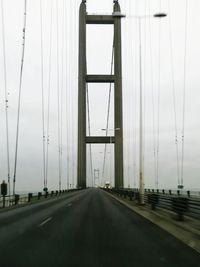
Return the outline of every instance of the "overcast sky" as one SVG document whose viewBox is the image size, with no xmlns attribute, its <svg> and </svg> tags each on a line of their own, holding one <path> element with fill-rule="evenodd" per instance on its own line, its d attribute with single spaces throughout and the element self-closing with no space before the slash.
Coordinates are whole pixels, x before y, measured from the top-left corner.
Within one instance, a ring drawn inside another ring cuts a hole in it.
<svg viewBox="0 0 200 267">
<path fill-rule="evenodd" d="M 126 15 L 122 23 L 123 65 L 124 149 L 124 169 L 125 187 L 133 187 L 138 186 L 139 97 L 139 44 L 138 19 L 133 16 L 146 16 L 141 20 L 142 26 L 142 62 L 144 117 L 144 174 L 146 187 L 155 188 L 155 175 L 158 165 L 158 188 L 177 188 L 178 181 L 177 170 L 177 159 L 175 139 L 174 113 L 177 118 L 178 156 L 178 171 L 181 172 L 182 144 L 182 129 L 184 77 L 184 52 L 186 42 L 185 89 L 186 94 L 185 111 L 184 155 L 184 173 L 183 177 L 185 189 L 200 189 L 200 181 L 199 177 L 200 169 L 200 116 L 199 94 L 200 81 L 199 77 L 200 61 L 200 39 L 197 31 L 200 27 L 200 20 L 198 12 L 200 8 L 200 2 L 196 0 L 188 0 L 188 23 L 185 29 L 186 0 L 120 0 L 121 8 Z M 62 119 L 62 187 L 67 188 L 67 176 L 72 187 L 76 185 L 77 151 L 77 101 L 78 75 L 77 71 L 78 53 L 78 12 L 80 1 L 68 0 L 42 0 L 43 44 L 44 51 L 43 58 L 44 62 L 45 130 L 47 126 L 47 106 L 49 78 L 49 67 L 51 65 L 50 80 L 50 112 L 48 189 L 58 189 L 58 87 L 60 94 L 60 115 Z M 39 191 L 43 186 L 42 133 L 41 67 L 41 45 L 40 0 L 27 0 L 27 20 L 25 58 L 23 77 L 17 174 L 17 191 Z M 9 94 L 8 98 L 11 180 L 13 176 L 19 79 L 22 44 L 22 36 L 24 0 L 4 0 L 5 35 L 6 51 L 7 82 Z M 113 33 L 112 26 L 89 25 L 87 29 L 87 65 L 88 73 L 110 73 Z M 100 130 L 106 127 L 106 117 L 109 85 L 105 84 L 89 85 L 89 93 L 91 124 L 91 135 L 98 135 L 105 134 Z M 0 23 L 0 125 L 1 129 L 0 142 L 0 180 L 7 179 L 6 137 L 5 124 L 4 68 L 3 61 L 2 36 L 2 23 Z M 103 157 L 104 145 L 92 145 L 93 169 L 100 169 L 99 183 L 109 180 L 113 183 L 113 145 L 107 149 L 105 174 L 102 178 Z M 87 13 L 108 14 L 112 12 L 113 0 L 87 0 Z M 52 21 L 52 46 L 51 62 L 49 66 L 51 3 L 53 4 Z M 168 16 L 160 20 L 151 16 L 159 11 L 166 12 Z M 111 104 L 110 124 L 108 128 L 113 128 L 113 98 Z M 88 185 L 91 185 L 91 167 L 88 159 Z M 173 87 L 174 88 L 176 105 L 174 110 Z M 59 47 L 59 57 L 57 57 L 57 43 Z M 187 27 L 187 38 L 185 43 L 185 31 Z M 159 153 L 154 153 L 159 147 Z M 58 3 L 58 17 L 56 10 Z M 59 81 L 57 73 L 59 68 Z"/>
</svg>

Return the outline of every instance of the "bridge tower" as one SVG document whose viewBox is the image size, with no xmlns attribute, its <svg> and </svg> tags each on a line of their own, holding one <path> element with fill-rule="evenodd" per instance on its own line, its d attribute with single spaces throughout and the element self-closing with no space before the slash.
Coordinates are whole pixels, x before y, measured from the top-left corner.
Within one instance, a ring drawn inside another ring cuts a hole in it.
<svg viewBox="0 0 200 267">
<path fill-rule="evenodd" d="M 86 0 L 81 1 L 79 13 L 79 65 L 78 88 L 78 164 L 77 168 L 78 182 L 78 187 L 86 188 L 86 144 L 101 144 L 112 143 L 115 147 L 114 151 L 115 179 L 115 187 L 119 188 L 123 187 L 123 124 L 122 101 L 122 70 L 121 47 L 121 18 L 120 14 L 121 10 L 118 1 L 114 0 L 113 15 L 88 15 L 86 11 Z M 86 136 L 86 83 L 114 83 L 114 128 L 119 130 L 114 131 L 114 136 L 111 137 L 107 136 Z M 91 75 L 87 73 L 86 60 L 86 24 L 112 24 L 114 27 L 114 75 L 103 75 L 99 74 Z"/>
</svg>

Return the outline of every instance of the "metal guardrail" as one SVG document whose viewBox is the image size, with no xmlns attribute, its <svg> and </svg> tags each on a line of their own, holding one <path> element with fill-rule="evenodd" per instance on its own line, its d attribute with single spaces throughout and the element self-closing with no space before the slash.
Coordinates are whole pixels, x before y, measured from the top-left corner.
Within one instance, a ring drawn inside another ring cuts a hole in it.
<svg viewBox="0 0 200 267">
<path fill-rule="evenodd" d="M 164 189 L 160 190 L 162 189 L 145 189 L 145 194 L 146 192 L 151 193 L 156 193 L 166 195 L 176 195 L 180 196 L 195 197 L 200 198 L 200 191 L 189 190 L 185 191 L 187 190 L 175 190 L 167 189 L 169 190 Z"/>
<path fill-rule="evenodd" d="M 43 192 L 34 193 L 22 194 L 21 195 L 17 194 L 5 197 L 5 207 L 11 207 L 13 206 L 27 204 L 31 202 L 36 202 L 42 199 L 45 199 L 50 198 L 54 196 L 59 196 L 69 192 L 73 192 L 81 189 L 71 189 L 69 190 L 63 190 L 57 191 L 59 190 L 48 192 L 41 193 Z M 0 208 L 3 208 L 3 196 L 0 196 Z"/>
<path fill-rule="evenodd" d="M 181 194 L 178 192 L 172 192 L 167 194 L 166 192 L 145 190 L 145 197 L 144 195 L 145 203 L 146 205 L 150 205 L 154 211 L 157 207 L 174 212 L 178 215 L 178 220 L 182 220 L 184 215 L 185 215 L 192 218 L 199 219 L 200 219 L 200 198 L 191 196 L 192 195 L 188 193 L 186 194 Z M 104 189 L 121 197 L 125 198 L 129 198 L 130 201 L 134 200 L 138 202 L 139 202 L 139 193 L 138 189 L 119 189 L 114 188 L 110 189 Z"/>
</svg>

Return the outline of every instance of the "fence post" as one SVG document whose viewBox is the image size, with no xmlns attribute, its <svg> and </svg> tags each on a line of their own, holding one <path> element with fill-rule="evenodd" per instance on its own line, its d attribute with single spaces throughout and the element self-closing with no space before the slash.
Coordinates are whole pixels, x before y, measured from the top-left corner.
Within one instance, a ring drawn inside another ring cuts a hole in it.
<svg viewBox="0 0 200 267">
<path fill-rule="evenodd" d="M 40 200 L 42 193 L 40 192 L 38 192 L 38 200 Z"/>
<path fill-rule="evenodd" d="M 17 194 L 15 194 L 15 204 L 16 206 L 19 202 L 19 198 L 21 197 Z"/>
<path fill-rule="evenodd" d="M 28 202 L 30 202 L 32 197 L 32 193 L 28 193 Z"/>
</svg>

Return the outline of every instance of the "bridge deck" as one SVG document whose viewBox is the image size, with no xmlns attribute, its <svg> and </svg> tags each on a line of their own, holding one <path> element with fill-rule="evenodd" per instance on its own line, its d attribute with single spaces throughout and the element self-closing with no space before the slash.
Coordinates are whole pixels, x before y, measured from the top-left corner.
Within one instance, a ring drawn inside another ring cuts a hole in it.
<svg viewBox="0 0 200 267">
<path fill-rule="evenodd" d="M 0 213 L 0 252 L 1 264 L 3 267 L 18 266 L 22 267 L 43 266 L 90 266 L 94 267 L 99 266 L 157 266 L 179 266 L 183 267 L 187 266 L 194 267 L 198 266 L 200 257 L 199 254 L 177 240 L 173 237 L 120 204 L 115 200 L 102 191 L 93 189 L 88 189 L 83 191 L 70 194 L 57 200 L 53 200 L 16 209 Z"/>
</svg>

